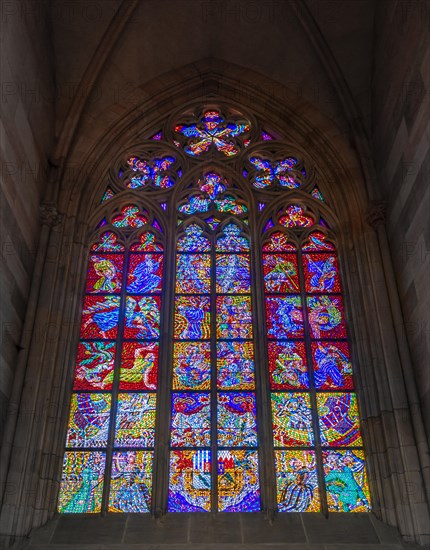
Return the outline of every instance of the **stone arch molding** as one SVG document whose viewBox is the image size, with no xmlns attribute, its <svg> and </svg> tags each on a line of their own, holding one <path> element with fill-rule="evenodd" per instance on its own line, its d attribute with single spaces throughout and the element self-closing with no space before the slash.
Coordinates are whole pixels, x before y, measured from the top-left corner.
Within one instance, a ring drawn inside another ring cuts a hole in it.
<svg viewBox="0 0 430 550">
<path fill-rule="evenodd" d="M 1 523 L 8 542 L 28 534 L 30 530 L 43 524 L 54 515 L 59 485 L 66 421 L 71 387 L 72 363 L 76 348 L 89 234 L 94 230 L 94 211 L 104 209 L 98 206 L 111 168 L 124 152 L 146 146 L 146 137 L 159 130 L 164 121 L 170 121 L 178 114 L 199 103 L 226 104 L 261 121 L 290 153 L 304 157 L 329 200 L 331 209 L 326 212 L 339 238 L 338 249 L 346 296 L 362 421 L 369 471 L 374 513 L 386 523 L 396 526 L 406 539 L 425 543 L 426 500 L 422 492 L 426 477 L 425 446 L 419 415 L 414 418 L 414 387 L 401 381 L 408 378 L 407 356 L 402 355 L 393 326 L 398 322 L 391 301 L 389 265 L 384 257 L 383 225 L 366 223 L 376 218 L 368 204 L 378 196 L 367 193 L 360 162 L 337 129 L 310 105 L 303 105 L 286 92 L 282 102 L 264 92 L 267 79 L 243 69 L 238 78 L 235 67 L 223 64 L 223 71 L 212 62 L 179 70 L 173 83 L 171 75 L 148 86 L 139 105 L 112 124 L 94 124 L 94 133 L 79 133 L 66 161 L 62 180 L 52 180 L 46 208 L 56 208 L 65 216 L 56 216 L 57 222 L 43 225 L 39 260 L 40 292 L 34 297 L 32 333 L 21 377 L 22 386 L 15 416 L 9 420 L 7 469 L 4 490 Z M 290 194 L 290 199 L 311 204 L 312 200 L 297 191 Z M 271 196 L 267 208 L 273 211 L 279 199 Z M 75 166 L 73 178 L 67 177 L 67 166 Z M 132 198 L 134 194 L 125 192 L 121 199 Z M 158 214 L 166 224 L 168 218 L 159 210 Z M 237 98 L 238 80 L 243 93 Z M 166 254 L 174 254 L 172 245 Z"/>
</svg>

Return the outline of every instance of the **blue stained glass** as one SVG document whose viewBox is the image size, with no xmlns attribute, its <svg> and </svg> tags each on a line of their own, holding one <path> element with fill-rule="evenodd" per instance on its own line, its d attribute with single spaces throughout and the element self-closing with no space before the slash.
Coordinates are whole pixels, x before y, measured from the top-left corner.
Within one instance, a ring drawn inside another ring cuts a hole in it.
<svg viewBox="0 0 430 550">
<path fill-rule="evenodd" d="M 203 229 L 199 225 L 195 224 L 191 224 L 185 227 L 185 234 L 178 239 L 177 248 L 178 252 L 209 252 L 211 248 L 210 243 L 207 237 L 203 233 Z"/>
<path fill-rule="evenodd" d="M 250 392 L 220 392 L 218 395 L 218 413 L 217 417 L 218 423 L 218 444 L 225 447 L 253 447 L 257 446 L 256 408 L 255 399 L 255 394 Z"/>
<path fill-rule="evenodd" d="M 171 445 L 177 447 L 205 447 L 210 445 L 210 397 L 208 393 L 173 393 L 172 398 Z"/>
<path fill-rule="evenodd" d="M 250 262 L 248 254 L 216 254 L 216 293 L 239 293 L 250 292 Z"/>
<path fill-rule="evenodd" d="M 247 238 L 240 236 L 241 230 L 237 225 L 233 224 L 229 224 L 225 226 L 223 232 L 225 236 L 218 238 L 216 247 L 217 251 L 222 252 L 234 252 L 249 251 L 249 242 Z"/>
<path fill-rule="evenodd" d="M 168 512 L 203 512 L 210 511 L 211 499 L 211 454 L 210 450 L 172 450 L 170 457 L 170 477 L 168 501 Z"/>
<path fill-rule="evenodd" d="M 150 451 L 126 451 L 126 452 L 113 452 L 111 479 L 109 499 L 109 512 L 141 513 L 150 512 L 151 506 L 152 472 L 152 457 L 153 453 Z"/>
</svg>

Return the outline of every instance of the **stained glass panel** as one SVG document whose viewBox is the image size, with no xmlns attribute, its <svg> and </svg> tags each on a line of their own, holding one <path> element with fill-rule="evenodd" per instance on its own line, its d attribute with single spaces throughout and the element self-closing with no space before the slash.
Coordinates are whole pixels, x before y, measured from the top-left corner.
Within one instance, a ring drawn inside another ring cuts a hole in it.
<svg viewBox="0 0 430 550">
<path fill-rule="evenodd" d="M 110 490 L 109 497 L 109 512 L 139 513 L 150 512 L 151 506 L 152 480 L 152 469 L 153 453 L 150 451 L 125 451 L 125 452 L 113 452 Z"/>
<path fill-rule="evenodd" d="M 170 477 L 168 501 L 168 512 L 199 512 L 210 511 L 211 491 L 211 454 L 210 450 L 173 450 L 170 455 Z"/>
<path fill-rule="evenodd" d="M 296 249 L 295 245 L 289 241 L 287 235 L 281 232 L 275 232 L 271 234 L 270 238 L 263 246 L 263 252 L 274 252 L 295 251 Z M 273 221 L 272 224 L 273 227 Z"/>
<path fill-rule="evenodd" d="M 311 251 L 335 251 L 334 245 L 327 241 L 326 237 L 323 233 L 318 231 L 315 231 L 310 234 L 307 242 L 303 245 L 302 250 L 306 252 Z"/>
<path fill-rule="evenodd" d="M 160 315 L 160 296 L 127 296 L 126 301 L 124 337 L 132 339 L 159 339 Z"/>
<path fill-rule="evenodd" d="M 267 297 L 266 302 L 266 314 L 268 333 L 269 338 L 277 339 L 292 338 L 302 338 L 304 334 L 303 327 L 303 315 L 301 303 L 301 298 L 298 296 L 285 296 L 283 297 L 277 296 L 275 297 Z"/>
<path fill-rule="evenodd" d="M 156 395 L 153 393 L 120 393 L 118 396 L 118 404 L 115 428 L 115 447 L 152 447 L 154 443 L 155 420 L 156 404 Z"/>
<path fill-rule="evenodd" d="M 112 219 L 112 224 L 114 227 L 129 228 L 134 228 L 141 227 L 147 223 L 148 219 L 145 215 L 141 213 L 139 207 L 132 205 L 128 205 L 121 210 L 121 214 L 117 216 Z"/>
<path fill-rule="evenodd" d="M 254 359 L 253 346 L 252 342 L 232 342 L 222 341 L 217 343 L 217 387 L 221 389 L 240 390 L 254 389 Z"/>
<path fill-rule="evenodd" d="M 127 341 L 123 343 L 119 390 L 157 390 L 158 355 L 158 342 L 131 342 Z"/>
<path fill-rule="evenodd" d="M 218 426 L 218 445 L 226 447 L 252 447 L 257 446 L 256 407 L 255 398 L 255 394 L 250 392 L 222 392 L 218 394 L 217 420 Z"/>
<path fill-rule="evenodd" d="M 334 292 L 340 292 L 341 290 L 338 274 L 338 267 L 336 258 L 334 255 L 326 254 L 303 254 L 305 282 L 305 288 L 307 293 Z"/>
<path fill-rule="evenodd" d="M 131 245 L 130 250 L 137 252 L 153 252 L 162 251 L 163 249 L 162 245 L 156 242 L 156 238 L 154 234 L 150 232 L 144 232 L 140 237 L 139 243 L 134 243 L 136 244 Z"/>
<path fill-rule="evenodd" d="M 205 390 L 210 389 L 211 370 L 211 350 L 209 342 L 174 342 L 174 349 L 173 384 L 173 389 L 182 389 Z"/>
<path fill-rule="evenodd" d="M 323 458 L 328 507 L 329 512 L 366 512 L 370 511 L 370 496 L 365 464 L 364 451 L 360 450 L 346 450 L 344 451 L 323 451 Z"/>
<path fill-rule="evenodd" d="M 342 300 L 340 296 L 312 296 L 307 298 L 308 313 L 308 317 L 312 338 L 318 339 L 327 338 L 346 338 L 346 329 L 344 319 Z"/>
<path fill-rule="evenodd" d="M 317 407 L 321 436 L 321 442 L 323 446 L 361 446 L 362 442 L 360 432 L 358 411 L 356 395 L 352 393 L 317 393 Z"/>
<path fill-rule="evenodd" d="M 209 252 L 211 248 L 209 240 L 203 233 L 203 229 L 199 225 L 195 224 L 189 224 L 185 229 L 185 235 L 179 238 L 177 244 L 177 250 L 180 252 Z"/>
<path fill-rule="evenodd" d="M 250 163 L 255 167 L 255 175 L 252 181 L 254 186 L 259 189 L 263 189 L 277 182 L 282 186 L 292 189 L 300 186 L 300 183 L 291 171 L 297 163 L 297 159 L 290 157 L 280 160 L 273 161 L 255 156 L 256 157 L 250 157 Z"/>
<path fill-rule="evenodd" d="M 123 254 L 100 254 L 96 255 L 92 254 L 89 260 L 89 265 L 87 278 L 86 293 L 119 293 L 121 289 L 122 272 L 123 264 Z"/>
<path fill-rule="evenodd" d="M 210 445 L 210 397 L 208 393 L 196 393 L 172 393 L 172 400 L 171 446 L 179 447 L 190 447 L 197 446 L 202 447 Z"/>
<path fill-rule="evenodd" d="M 313 218 L 305 213 L 302 207 L 298 205 L 289 205 L 286 209 L 284 214 L 279 219 L 279 223 L 285 227 L 310 227 L 314 222 Z"/>
<path fill-rule="evenodd" d="M 91 246 L 91 251 L 100 252 L 119 252 L 124 251 L 124 246 L 117 242 L 118 238 L 116 234 L 112 232 L 104 232 L 100 237 L 99 243 L 96 243 Z"/>
<path fill-rule="evenodd" d="M 247 238 L 240 235 L 241 231 L 240 227 L 234 224 L 230 223 L 224 227 L 223 232 L 224 236 L 218 238 L 216 248 L 216 252 L 245 252 L 250 250 L 249 242 Z"/>
<path fill-rule="evenodd" d="M 257 451 L 242 450 L 223 450 L 218 452 L 218 510 L 221 512 L 256 512 L 260 510 L 260 496 L 258 462 L 258 455 Z"/>
<path fill-rule="evenodd" d="M 281 512 L 320 512 L 320 497 L 318 483 L 315 454 L 315 451 L 289 450 L 277 450 L 275 454 L 278 510 Z"/>
<path fill-rule="evenodd" d="M 58 504 L 58 511 L 61 513 L 99 513 L 101 510 L 101 503 L 103 491 L 105 464 L 105 453 L 97 451 L 93 452 L 77 451 L 65 452 L 64 458 L 62 478 Z"/>
<path fill-rule="evenodd" d="M 175 327 L 174 332 L 175 338 L 183 339 L 208 339 L 210 336 L 210 298 L 206 296 L 176 296 L 175 301 Z"/>
<path fill-rule="evenodd" d="M 266 292 L 275 293 L 284 293 L 291 292 L 296 293 L 300 290 L 299 285 L 297 263 L 297 258 L 295 254 L 263 254 L 263 265 L 265 286 Z"/>
<path fill-rule="evenodd" d="M 163 255 L 161 254 L 131 254 L 129 258 L 127 285 L 127 292 L 134 293 L 152 293 L 161 291 L 162 285 Z"/>
<path fill-rule="evenodd" d="M 78 393 L 72 395 L 66 443 L 66 447 L 103 447 L 107 445 L 108 433 L 110 416 L 111 394 L 93 393 Z"/>
<path fill-rule="evenodd" d="M 209 254 L 177 254 L 176 277 L 176 286 L 175 291 L 178 293 L 210 293 L 211 274 L 210 271 L 211 259 Z"/>
<path fill-rule="evenodd" d="M 312 426 L 312 421 L 310 399 L 309 393 L 298 393 L 287 392 L 283 393 L 271 393 L 273 422 L 274 441 L 275 447 L 286 446 L 311 446 L 314 442 L 314 436 Z"/>
<path fill-rule="evenodd" d="M 309 382 L 305 346 L 303 342 L 291 341 L 289 342 L 269 342 L 268 347 L 269 365 L 271 389 L 309 389 Z"/>
<path fill-rule="evenodd" d="M 115 343 L 111 342 L 99 342 L 79 342 L 78 349 L 77 359 L 74 377 L 74 390 L 111 390 L 112 388 L 115 353 Z"/>
<path fill-rule="evenodd" d="M 216 293 L 237 293 L 250 292 L 250 260 L 248 254 L 216 254 Z"/>
<path fill-rule="evenodd" d="M 115 339 L 117 335 L 119 313 L 120 297 L 116 296 L 86 296 L 84 302 L 81 325 L 80 336 L 83 339 Z"/>
<path fill-rule="evenodd" d="M 348 344 L 345 342 L 326 342 L 320 341 L 311 343 L 314 368 L 314 376 L 316 388 L 325 390 L 329 389 L 353 389 L 352 366 L 350 360 Z"/>
<path fill-rule="evenodd" d="M 247 339 L 252 338 L 252 323 L 251 300 L 250 296 L 219 296 L 216 298 L 217 316 L 216 320 L 217 328 L 217 337 L 220 338 L 232 339 L 241 338 Z"/>
</svg>

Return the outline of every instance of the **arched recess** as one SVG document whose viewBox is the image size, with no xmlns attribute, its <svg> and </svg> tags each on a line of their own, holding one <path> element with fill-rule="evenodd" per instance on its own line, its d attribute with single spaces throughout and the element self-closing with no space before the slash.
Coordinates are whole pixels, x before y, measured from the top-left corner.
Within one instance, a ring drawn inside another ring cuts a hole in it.
<svg viewBox="0 0 430 550">
<path fill-rule="evenodd" d="M 352 328 L 353 354 L 369 468 L 374 512 L 389 524 L 397 526 L 406 538 L 420 541 L 425 534 L 422 510 L 426 503 L 420 492 L 407 490 L 411 483 L 422 486 L 425 478 L 422 459 L 420 471 L 416 469 L 424 450 L 416 417 L 414 427 L 409 411 L 410 395 L 402 381 L 406 367 L 399 354 L 383 263 L 376 233 L 366 220 L 370 204 L 377 196 L 364 183 L 359 159 L 329 122 L 307 105 L 295 111 L 288 101 L 274 103 L 256 83 L 262 81 L 262 76 L 243 70 L 241 86 L 244 95 L 238 100 L 234 67 L 224 64 L 222 74 L 204 65 L 198 69 L 188 67 L 171 75 L 173 82 L 167 91 L 162 81 L 152 83 L 150 95 L 135 109 L 128 112 L 119 123 L 98 135 L 97 143 L 81 156 L 86 137 L 80 135 L 68 159 L 62 181 L 52 181 L 50 197 L 63 218 L 53 215 L 48 221 L 50 228 L 45 237 L 49 253 L 41 266 L 43 281 L 36 308 L 35 331 L 39 336 L 33 339 L 27 363 L 16 434 L 11 445 L 7 483 L 15 484 L 18 489 L 11 494 L 5 493 L 2 517 L 5 532 L 12 537 L 24 535 L 54 515 L 72 374 L 71 363 L 77 344 L 77 327 L 86 261 L 86 248 L 96 213 L 106 207 L 98 204 L 107 185 L 112 165 L 116 167 L 122 155 L 155 145 L 147 139 L 158 131 L 163 121 L 171 122 L 176 115 L 201 101 L 203 85 L 204 103 L 228 106 L 264 122 L 265 127 L 290 154 L 304 159 L 321 191 L 329 200 L 331 206 L 319 205 L 337 236 L 339 257 L 346 295 L 347 308 Z M 288 199 L 312 203 L 316 200 L 293 189 Z M 170 214 L 148 198 L 160 217 L 168 224 Z M 125 202 L 136 200 L 137 191 L 128 189 L 120 199 Z M 166 257 L 174 257 L 174 242 L 166 242 Z M 165 285 L 173 285 L 173 274 L 166 273 Z M 258 144 L 254 150 L 269 152 L 270 146 Z M 266 208 L 277 200 L 268 193 Z M 380 222 L 373 209 L 371 221 Z M 181 162 L 186 163 L 186 157 L 177 152 Z M 29 409 L 36 412 L 29 419 L 26 413 Z M 67 166 L 75 169 L 68 174 Z"/>
</svg>

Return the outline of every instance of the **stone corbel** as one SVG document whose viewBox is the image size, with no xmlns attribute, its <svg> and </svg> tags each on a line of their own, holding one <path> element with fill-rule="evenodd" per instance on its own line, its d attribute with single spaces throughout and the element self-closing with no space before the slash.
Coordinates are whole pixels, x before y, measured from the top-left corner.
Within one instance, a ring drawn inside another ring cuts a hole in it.
<svg viewBox="0 0 430 550">
<path fill-rule="evenodd" d="M 40 206 L 40 214 L 41 224 L 47 226 L 51 228 L 60 224 L 61 224 L 65 216 L 57 210 L 55 204 L 51 203 L 42 203 Z"/>
<path fill-rule="evenodd" d="M 373 200 L 375 201 L 370 201 L 368 209 L 366 213 L 366 221 L 371 227 L 377 231 L 381 226 L 385 226 L 386 220 L 386 205 L 385 201 L 379 200 Z"/>
</svg>

